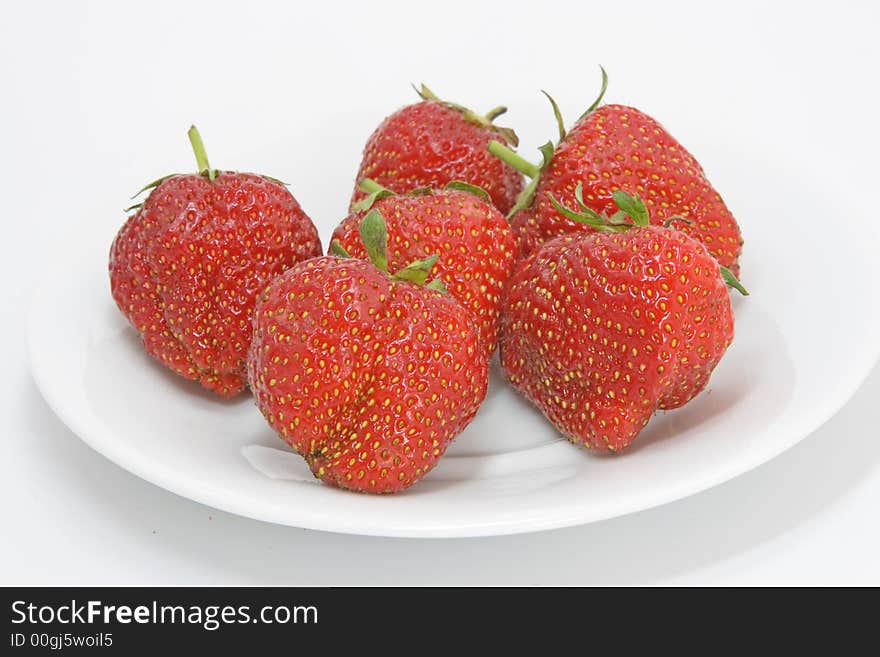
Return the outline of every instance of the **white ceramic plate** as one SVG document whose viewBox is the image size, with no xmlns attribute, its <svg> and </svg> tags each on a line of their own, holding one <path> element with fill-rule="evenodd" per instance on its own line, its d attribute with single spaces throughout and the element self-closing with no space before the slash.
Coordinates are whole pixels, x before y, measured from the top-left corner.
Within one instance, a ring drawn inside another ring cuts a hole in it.
<svg viewBox="0 0 880 657">
<path fill-rule="evenodd" d="M 825 421 L 852 395 L 876 359 L 880 348 L 880 301 L 870 262 L 880 251 L 880 241 L 869 225 L 868 206 L 846 208 L 847 197 L 824 198 L 821 191 L 839 189 L 826 178 L 817 179 L 793 157 L 758 172 L 754 161 L 743 175 L 735 154 L 711 154 L 713 162 L 730 163 L 722 173 L 728 198 L 747 236 L 742 277 L 753 296 L 734 299 L 737 337 L 706 391 L 685 408 L 656 416 L 628 453 L 613 457 L 596 456 L 561 440 L 541 415 L 507 388 L 494 365 L 489 394 L 476 419 L 427 478 L 402 495 L 374 497 L 335 490 L 314 480 L 303 462 L 273 434 L 247 395 L 226 403 L 166 371 L 142 352 L 138 338 L 118 313 L 110 297 L 103 247 L 59 264 L 35 294 L 29 321 L 29 349 L 34 378 L 52 409 L 89 445 L 132 473 L 176 493 L 223 510 L 271 522 L 331 531 L 390 536 L 470 536 L 522 532 L 586 523 L 658 505 L 702 490 L 749 470 L 790 447 Z M 757 192 L 755 180 L 774 181 Z"/>
</svg>

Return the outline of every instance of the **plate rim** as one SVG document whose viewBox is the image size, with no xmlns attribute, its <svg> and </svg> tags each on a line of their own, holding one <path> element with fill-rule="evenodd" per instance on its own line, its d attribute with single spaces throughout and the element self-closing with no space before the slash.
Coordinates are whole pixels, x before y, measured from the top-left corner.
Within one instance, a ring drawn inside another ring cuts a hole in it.
<svg viewBox="0 0 880 657">
<path fill-rule="evenodd" d="M 258 509 L 231 496 L 215 495 L 210 487 L 194 486 L 167 472 L 160 462 L 130 458 L 117 440 L 94 427 L 82 426 L 81 415 L 71 410 L 44 378 L 49 368 L 42 366 L 36 338 L 41 331 L 38 321 L 41 299 L 49 295 L 54 272 L 62 270 L 63 264 L 74 264 L 63 271 L 76 271 L 79 276 L 96 274 L 72 256 L 66 261 L 57 261 L 51 271 L 46 273 L 32 292 L 26 318 L 26 346 L 28 366 L 33 380 L 47 405 L 66 427 L 93 450 L 119 467 L 158 487 L 206 506 L 244 517 L 275 524 L 334 533 L 395 538 L 451 538 L 482 537 L 528 533 L 588 524 L 655 508 L 698 494 L 758 468 L 788 450 L 826 424 L 854 395 L 863 384 L 880 358 L 880 340 L 876 343 L 870 357 L 859 360 L 860 369 L 843 384 L 836 387 L 836 394 L 823 398 L 824 403 L 813 407 L 785 426 L 785 430 L 773 442 L 742 453 L 743 457 L 730 460 L 706 474 L 689 479 L 683 484 L 668 486 L 648 500 L 636 495 L 597 510 L 589 505 L 581 505 L 576 512 L 551 514 L 542 518 L 527 517 L 489 522 L 430 525 L 400 523 L 392 527 L 382 527 L 332 515 L 313 513 L 307 508 L 293 522 L 290 517 Z"/>
</svg>

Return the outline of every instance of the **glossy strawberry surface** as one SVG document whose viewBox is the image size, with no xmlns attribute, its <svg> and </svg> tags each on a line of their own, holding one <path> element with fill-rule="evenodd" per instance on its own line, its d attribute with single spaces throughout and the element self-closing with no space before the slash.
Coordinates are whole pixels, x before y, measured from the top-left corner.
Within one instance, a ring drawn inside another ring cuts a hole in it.
<svg viewBox="0 0 880 657">
<path fill-rule="evenodd" d="M 366 144 L 356 180 L 369 178 L 398 193 L 404 193 L 420 187 L 441 188 L 451 181 L 460 180 L 482 188 L 488 193 L 496 207 L 504 214 L 510 211 L 523 187 L 523 177 L 518 171 L 497 159 L 486 150 L 491 140 L 504 140 L 503 135 L 489 127 L 467 120 L 461 111 L 436 101 L 424 101 L 403 108 L 386 118 L 371 136 Z M 353 202 L 363 198 L 364 194 L 356 188 L 352 198 Z"/>
<path fill-rule="evenodd" d="M 171 370 L 223 396 L 235 395 L 245 387 L 245 360 L 252 336 L 252 316 L 256 297 L 274 277 L 296 263 L 322 253 L 316 229 L 289 191 L 279 182 L 250 173 L 218 172 L 214 180 L 199 174 L 171 176 L 160 183 L 122 227 L 112 245 L 109 266 L 112 294 L 119 308 L 141 335 L 145 349 Z"/>
<path fill-rule="evenodd" d="M 419 195 L 393 195 L 377 200 L 371 208 L 380 212 L 387 223 L 389 268 L 394 272 L 415 260 L 434 255 L 440 256 L 432 270 L 432 277 L 440 277 L 449 293 L 469 311 L 486 354 L 490 355 L 496 347 L 502 294 L 516 258 L 516 244 L 514 234 L 504 216 L 490 203 L 468 192 L 452 190 L 439 190 Z M 332 239 L 338 240 L 350 255 L 363 259 L 368 257 L 357 229 L 365 210 L 351 213 L 334 231 Z"/>
<path fill-rule="evenodd" d="M 547 242 L 516 266 L 503 307 L 500 341 L 501 364 L 511 384 L 535 404 L 568 440 L 596 450 L 618 451 L 628 447 L 658 409 L 673 409 L 686 403 L 703 389 L 734 336 L 734 323 L 730 299 L 716 261 L 702 244 L 677 230 L 648 226 L 619 233 L 596 232 L 564 235 Z"/>
<path fill-rule="evenodd" d="M 511 221 L 520 238 L 522 255 L 526 255 L 545 242 L 561 234 L 592 231 L 591 227 L 574 222 L 562 215 L 549 199 L 551 195 L 565 207 L 576 207 L 575 190 L 578 184 L 582 184 L 584 204 L 600 214 L 610 214 L 616 209 L 612 197 L 613 191 L 620 190 L 641 196 L 650 211 L 652 224 L 659 225 L 676 216 L 685 218 L 675 226 L 704 244 L 717 260 L 736 274 L 743 240 L 736 220 L 708 179 L 698 161 L 655 120 L 637 109 L 620 105 L 604 105 L 582 117 L 556 148 L 551 160 L 541 175 L 531 206 L 517 213 Z"/>
<path fill-rule="evenodd" d="M 275 431 L 306 460 L 315 476 L 334 486 L 370 493 L 393 493 L 407 488 L 433 468 L 450 443 L 471 421 L 486 394 L 488 366 L 469 314 L 448 294 L 409 282 L 396 280 L 369 262 L 328 256 L 302 262 L 276 279 L 260 297 L 255 316 L 255 336 L 248 364 L 249 381 L 259 408 Z"/>
</svg>

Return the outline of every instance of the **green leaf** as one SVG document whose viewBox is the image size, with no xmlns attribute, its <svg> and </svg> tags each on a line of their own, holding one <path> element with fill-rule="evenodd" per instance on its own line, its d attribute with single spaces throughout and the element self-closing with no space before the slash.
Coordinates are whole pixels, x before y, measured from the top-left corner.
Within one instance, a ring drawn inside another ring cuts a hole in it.
<svg viewBox="0 0 880 657">
<path fill-rule="evenodd" d="M 735 289 L 744 296 L 749 296 L 749 293 L 730 270 L 723 266 L 719 265 L 723 280 L 729 286 Z"/>
<path fill-rule="evenodd" d="M 632 196 L 622 190 L 618 190 L 613 193 L 613 198 L 618 207 L 632 218 L 635 226 L 647 226 L 650 222 L 649 213 L 644 203 L 637 194 Z"/>
<path fill-rule="evenodd" d="M 139 208 L 144 204 L 142 203 L 138 203 L 133 205 L 132 205 L 124 209 L 123 212 L 128 212 L 135 209 Z"/>
<path fill-rule="evenodd" d="M 395 193 L 388 189 L 382 188 L 381 190 L 375 191 L 359 201 L 352 204 L 352 209 L 356 212 L 362 212 L 371 209 L 376 202 L 384 198 L 395 195 Z"/>
<path fill-rule="evenodd" d="M 374 180 L 366 177 L 361 179 L 358 183 L 358 189 L 369 194 L 375 192 L 387 189 Z"/>
<path fill-rule="evenodd" d="M 393 191 L 381 185 L 375 181 L 369 178 L 362 178 L 358 184 L 358 189 L 368 193 L 366 197 L 352 204 L 352 210 L 358 212 L 362 212 L 370 209 L 379 200 L 386 197 L 396 195 Z"/>
<path fill-rule="evenodd" d="M 540 177 L 539 176 L 532 179 L 518 196 L 514 205 L 507 215 L 507 219 L 510 219 L 520 211 L 530 207 L 532 204 Z"/>
<path fill-rule="evenodd" d="M 429 195 L 433 192 L 433 188 L 429 186 L 421 186 L 413 189 L 406 193 L 410 196 L 420 196 Z"/>
<path fill-rule="evenodd" d="M 491 197 L 484 189 L 478 186 L 470 184 L 466 182 L 458 180 L 452 180 L 445 187 L 446 190 L 455 190 L 469 193 L 478 197 L 491 204 Z"/>
<path fill-rule="evenodd" d="M 578 182 L 576 186 L 574 194 L 577 202 L 581 208 L 585 209 L 589 209 L 585 203 L 583 199 L 583 186 L 582 182 Z"/>
<path fill-rule="evenodd" d="M 412 85 L 416 92 L 423 100 L 427 101 L 438 102 L 442 102 L 426 85 L 422 84 L 420 88 Z"/>
<path fill-rule="evenodd" d="M 600 228 L 605 226 L 605 222 L 599 214 L 588 208 L 584 208 L 584 211 L 579 213 L 568 208 L 559 203 L 553 195 L 549 191 L 547 195 L 554 208 L 566 217 L 576 222 L 581 223 L 595 227 Z"/>
<path fill-rule="evenodd" d="M 546 142 L 546 143 L 539 147 L 539 151 L 541 152 L 543 161 L 540 167 L 540 172 L 543 172 L 549 164 L 555 152 L 555 148 L 551 141 Z"/>
<path fill-rule="evenodd" d="M 342 258 L 351 259 L 352 257 L 346 250 L 339 241 L 334 239 L 331 242 L 329 249 L 329 254 Z"/>
<path fill-rule="evenodd" d="M 541 174 L 551 161 L 555 149 L 551 141 L 538 148 L 542 155 L 542 163 L 539 167 L 529 162 L 516 153 L 499 142 L 491 141 L 488 145 L 489 152 L 517 170 L 531 178 L 530 182 L 518 196 L 514 206 L 507 215 L 508 220 L 518 212 L 531 206 L 533 201 Z"/>
<path fill-rule="evenodd" d="M 404 268 L 395 273 L 392 277 L 396 280 L 410 282 L 420 285 L 424 285 L 427 279 L 428 274 L 438 259 L 438 255 L 436 254 L 424 259 L 415 261 L 411 263 Z"/>
<path fill-rule="evenodd" d="M 557 124 L 559 135 L 559 141 L 560 143 L 566 138 L 566 132 L 561 112 L 555 100 L 548 92 L 541 90 L 541 91 L 547 98 L 550 101 Z"/>
<path fill-rule="evenodd" d="M 519 146 L 519 138 L 515 131 L 511 128 L 491 125 L 491 129 L 502 137 L 509 144 L 515 147 Z"/>
<path fill-rule="evenodd" d="M 173 173 L 159 178 L 149 183 L 136 192 L 133 196 L 129 198 L 134 199 L 138 196 L 145 191 L 152 189 L 158 186 L 165 181 L 173 177 L 184 174 Z"/>
<path fill-rule="evenodd" d="M 578 121 L 597 109 L 603 98 L 608 86 L 608 77 L 604 67 L 600 66 L 601 74 L 602 78 L 601 87 L 598 97 L 594 101 L 579 118 Z"/>
<path fill-rule="evenodd" d="M 434 279 L 426 285 L 427 288 L 435 290 L 444 293 L 448 293 L 447 288 L 440 277 Z"/>
<path fill-rule="evenodd" d="M 443 100 L 423 84 L 419 87 L 412 85 L 418 95 L 425 101 L 436 102 L 460 113 L 466 121 L 475 124 L 499 134 L 507 143 L 515 147 L 520 143 L 518 137 L 513 129 L 494 125 L 493 120 L 507 111 L 507 107 L 501 106 L 491 109 L 486 115 L 482 115 L 460 104 Z"/>
<path fill-rule="evenodd" d="M 630 225 L 630 218 L 629 214 L 621 210 L 619 210 L 608 218 L 608 223 L 615 225 Z"/>
<path fill-rule="evenodd" d="M 383 217 L 377 210 L 373 209 L 364 216 L 359 226 L 359 232 L 366 250 L 372 263 L 382 271 L 388 272 L 387 254 L 387 230 L 386 223 Z"/>
</svg>

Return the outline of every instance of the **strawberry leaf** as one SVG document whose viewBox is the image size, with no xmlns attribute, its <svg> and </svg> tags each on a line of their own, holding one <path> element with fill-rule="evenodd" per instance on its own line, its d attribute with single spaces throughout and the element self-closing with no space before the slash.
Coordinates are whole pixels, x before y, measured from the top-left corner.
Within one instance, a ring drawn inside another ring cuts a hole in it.
<svg viewBox="0 0 880 657">
<path fill-rule="evenodd" d="M 749 296 L 749 293 L 730 270 L 720 264 L 719 266 L 722 278 L 727 285 L 735 289 L 744 296 Z"/>
<path fill-rule="evenodd" d="M 157 187 L 163 182 L 171 178 L 182 174 L 173 173 L 159 178 L 147 184 L 140 189 L 132 196 L 129 198 L 134 199 L 141 194 L 146 191 Z"/>
<path fill-rule="evenodd" d="M 329 254 L 342 258 L 351 259 L 352 257 L 346 250 L 338 240 L 333 240 L 330 245 L 329 250 Z"/>
<path fill-rule="evenodd" d="M 561 112 L 555 100 L 548 92 L 541 90 L 541 91 L 547 98 L 550 101 L 557 124 L 559 135 L 559 141 L 560 143 L 566 138 L 566 132 Z"/>
<path fill-rule="evenodd" d="M 647 226 L 650 222 L 649 213 L 644 203 L 638 195 L 631 195 L 621 190 L 617 190 L 612 195 L 615 202 L 622 212 L 630 216 L 636 226 Z"/>
<path fill-rule="evenodd" d="M 577 212 L 566 207 L 561 204 L 557 200 L 552 194 L 548 192 L 547 196 L 555 209 L 569 219 L 576 222 L 585 224 L 597 228 L 604 227 L 606 222 L 598 213 L 588 208 L 584 207 L 583 212 Z"/>
<path fill-rule="evenodd" d="M 391 190 L 386 188 L 369 178 L 365 178 L 358 183 L 358 188 L 362 191 L 368 192 L 368 196 L 353 204 L 352 209 L 357 212 L 362 212 L 371 209 L 377 201 L 396 194 Z"/>
<path fill-rule="evenodd" d="M 480 198 L 488 203 L 491 203 L 491 197 L 483 188 L 458 180 L 453 180 L 446 185 L 444 189 L 449 190 L 464 191 Z"/>
<path fill-rule="evenodd" d="M 580 117 L 579 117 L 578 121 L 597 109 L 603 98 L 608 86 L 608 77 L 604 67 L 600 66 L 602 79 L 600 91 L 598 96 L 594 101 Z"/>
<path fill-rule="evenodd" d="M 425 85 L 421 84 L 420 88 L 412 85 L 418 95 L 424 100 L 441 104 L 460 113 L 465 120 L 497 133 L 509 144 L 515 147 L 519 144 L 518 137 L 513 129 L 494 125 L 493 120 L 507 111 L 507 107 L 501 106 L 495 107 L 485 114 L 481 115 L 474 111 L 457 103 L 442 100 Z"/>
<path fill-rule="evenodd" d="M 378 268 L 387 274 L 388 264 L 386 252 L 387 248 L 387 229 L 385 220 L 377 210 L 373 209 L 366 214 L 359 226 L 359 232 L 362 240 L 371 262 Z"/>
<path fill-rule="evenodd" d="M 441 278 L 436 278 L 426 285 L 427 288 L 435 290 L 444 293 L 448 293 L 447 289 Z"/>
<path fill-rule="evenodd" d="M 395 280 L 411 282 L 420 285 L 424 285 L 427 279 L 428 274 L 438 259 L 438 255 L 436 254 L 421 260 L 416 260 L 397 272 L 392 276 Z"/>
</svg>

